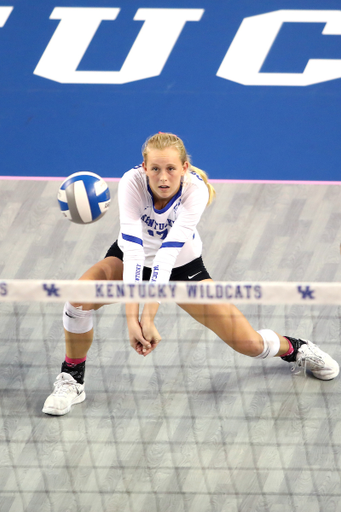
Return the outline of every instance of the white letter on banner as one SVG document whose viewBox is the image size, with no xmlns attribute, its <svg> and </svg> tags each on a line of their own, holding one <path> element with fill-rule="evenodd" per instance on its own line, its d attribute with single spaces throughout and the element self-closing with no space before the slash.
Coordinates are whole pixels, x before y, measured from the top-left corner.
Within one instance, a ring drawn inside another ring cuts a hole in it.
<svg viewBox="0 0 341 512">
<path fill-rule="evenodd" d="M 83 73 L 93 75 L 93 72 L 75 72 L 91 41 L 95 34 L 102 20 L 115 20 L 120 10 L 119 8 L 83 8 L 55 7 L 49 19 L 61 19 L 34 72 L 37 75 L 52 80 L 63 83 L 88 83 Z"/>
<path fill-rule="evenodd" d="M 322 35 L 341 35 L 341 11 L 333 10 L 280 10 L 268 13 L 250 17 L 243 20 L 237 33 L 218 71 L 217 76 L 246 85 L 300 86 L 310 85 L 340 78 L 341 74 L 341 59 L 310 59 L 303 73 L 260 73 L 261 68 L 276 38 L 281 27 L 284 22 L 315 22 L 326 23 Z"/>
<path fill-rule="evenodd" d="M 7 20 L 11 13 L 13 9 L 13 7 L 11 6 L 1 6 L 0 9 L 0 27 L 3 27 L 7 21 Z"/>
<path fill-rule="evenodd" d="M 142 8 L 137 10 L 134 20 L 141 20 L 145 21 L 120 71 L 76 71 L 78 66 L 102 20 L 115 20 L 120 9 L 116 8 L 63 8 L 59 7 L 54 9 L 50 17 L 52 19 L 62 19 L 59 24 L 33 74 L 63 83 L 114 84 L 123 84 L 159 75 L 163 68 L 184 26 L 187 21 L 199 21 L 204 11 L 203 9 L 164 9 Z"/>
</svg>

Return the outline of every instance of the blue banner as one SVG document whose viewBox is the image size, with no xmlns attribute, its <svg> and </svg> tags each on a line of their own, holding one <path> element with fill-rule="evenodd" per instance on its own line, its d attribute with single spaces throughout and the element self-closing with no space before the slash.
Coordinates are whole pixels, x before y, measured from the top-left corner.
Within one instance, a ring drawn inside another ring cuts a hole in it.
<svg viewBox="0 0 341 512">
<path fill-rule="evenodd" d="M 214 179 L 340 181 L 339 167 L 341 131 L 341 2 L 333 0 L 261 0 L 257 2 L 238 0 L 128 1 L 121 2 L 65 1 L 36 0 L 32 2 L 18 0 L 0 3 L 1 121 L 1 176 L 31 176 L 64 177 L 81 170 L 88 170 L 105 177 L 120 177 L 128 169 L 141 162 L 141 146 L 147 137 L 158 131 L 172 131 L 183 139 L 195 165 L 202 168 Z"/>
</svg>

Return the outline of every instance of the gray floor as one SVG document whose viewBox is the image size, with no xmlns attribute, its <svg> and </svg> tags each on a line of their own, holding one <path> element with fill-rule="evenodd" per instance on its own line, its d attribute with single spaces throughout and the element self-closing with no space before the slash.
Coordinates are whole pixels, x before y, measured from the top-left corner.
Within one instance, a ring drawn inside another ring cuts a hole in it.
<svg viewBox="0 0 341 512">
<path fill-rule="evenodd" d="M 143 360 L 129 348 L 122 306 L 115 305 L 101 309 L 96 316 L 96 339 L 89 355 L 86 380 L 87 400 L 74 408 L 69 415 L 59 418 L 43 415 L 40 408 L 50 391 L 64 355 L 60 305 L 27 304 L 0 304 L 0 508 L 1 512 L 156 512 L 269 511 L 332 512 L 341 511 L 341 379 L 325 382 L 290 371 L 290 365 L 279 360 L 260 362 L 237 354 L 175 307 L 161 306 L 157 322 L 164 340 L 153 354 Z M 340 281 L 341 189 L 337 186 L 262 184 L 217 184 L 217 201 L 207 210 L 201 223 L 205 263 L 216 280 L 277 280 Z M 56 204 L 57 182 L 34 181 L 0 181 L 0 278 L 74 279 L 102 256 L 118 232 L 116 197 L 117 183 L 110 183 L 113 203 L 108 213 L 98 224 L 82 227 L 63 219 Z M 255 328 L 270 327 L 284 334 L 310 338 L 341 362 L 341 307 L 250 307 L 243 309 Z"/>
</svg>

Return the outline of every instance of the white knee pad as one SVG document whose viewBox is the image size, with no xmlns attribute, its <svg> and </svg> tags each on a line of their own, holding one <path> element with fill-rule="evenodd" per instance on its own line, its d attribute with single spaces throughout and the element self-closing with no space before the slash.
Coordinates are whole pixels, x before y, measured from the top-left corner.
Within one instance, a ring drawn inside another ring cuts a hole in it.
<svg viewBox="0 0 341 512">
<path fill-rule="evenodd" d="M 280 347 L 280 340 L 277 334 L 273 331 L 269 329 L 264 329 L 257 331 L 262 337 L 264 342 L 264 347 L 263 352 L 255 358 L 259 358 L 264 359 L 270 357 L 274 357 L 278 354 Z"/>
<path fill-rule="evenodd" d="M 63 324 L 65 329 L 69 332 L 77 334 L 83 334 L 89 331 L 93 328 L 93 310 L 86 311 L 82 310 L 81 306 L 77 308 L 73 306 L 67 301 L 64 306 L 63 317 Z"/>
</svg>

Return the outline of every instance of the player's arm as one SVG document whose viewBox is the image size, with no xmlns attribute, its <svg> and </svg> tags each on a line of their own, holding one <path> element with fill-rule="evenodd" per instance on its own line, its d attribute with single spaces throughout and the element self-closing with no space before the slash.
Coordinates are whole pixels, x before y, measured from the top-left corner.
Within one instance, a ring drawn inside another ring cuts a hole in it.
<svg viewBox="0 0 341 512">
<path fill-rule="evenodd" d="M 159 307 L 159 303 L 146 303 L 144 306 L 140 321 L 140 323 L 143 335 L 150 344 L 150 349 L 145 350 L 142 355 L 148 355 L 151 351 L 155 349 L 158 344 L 161 340 L 161 337 L 154 323 L 154 320 Z"/>
<path fill-rule="evenodd" d="M 151 352 L 152 348 L 152 344 L 147 340 L 143 333 L 141 325 L 139 321 L 139 304 L 135 303 L 126 304 L 126 314 L 128 331 L 130 344 L 136 351 L 138 353 L 142 355 L 147 355 Z"/>
<path fill-rule="evenodd" d="M 192 238 L 197 224 L 198 224 L 207 204 L 208 198 L 208 192 L 206 187 L 193 188 L 183 201 L 181 210 L 178 217 L 163 242 L 154 259 L 153 264 L 151 281 L 163 283 L 168 281 L 178 255 L 185 243 Z"/>
<path fill-rule="evenodd" d="M 142 277 L 144 258 L 141 217 L 141 212 L 143 209 L 141 202 L 141 196 L 139 192 L 138 185 L 131 177 L 131 173 L 126 173 L 119 183 L 118 198 L 120 217 L 120 225 L 124 257 L 123 264 L 123 278 L 124 282 L 133 283 L 141 281 Z M 135 303 L 125 305 L 130 345 L 140 354 L 142 354 L 151 348 L 151 344 L 144 338 L 139 320 L 139 304 Z"/>
<path fill-rule="evenodd" d="M 142 273 L 144 261 L 143 239 L 141 217 L 143 210 L 143 205 L 139 188 L 139 183 L 134 179 L 135 175 L 130 171 L 123 176 L 119 183 L 118 192 L 118 200 L 120 220 L 120 244 L 124 253 L 123 266 L 123 278 L 124 282 L 134 283 L 142 280 Z"/>
</svg>

